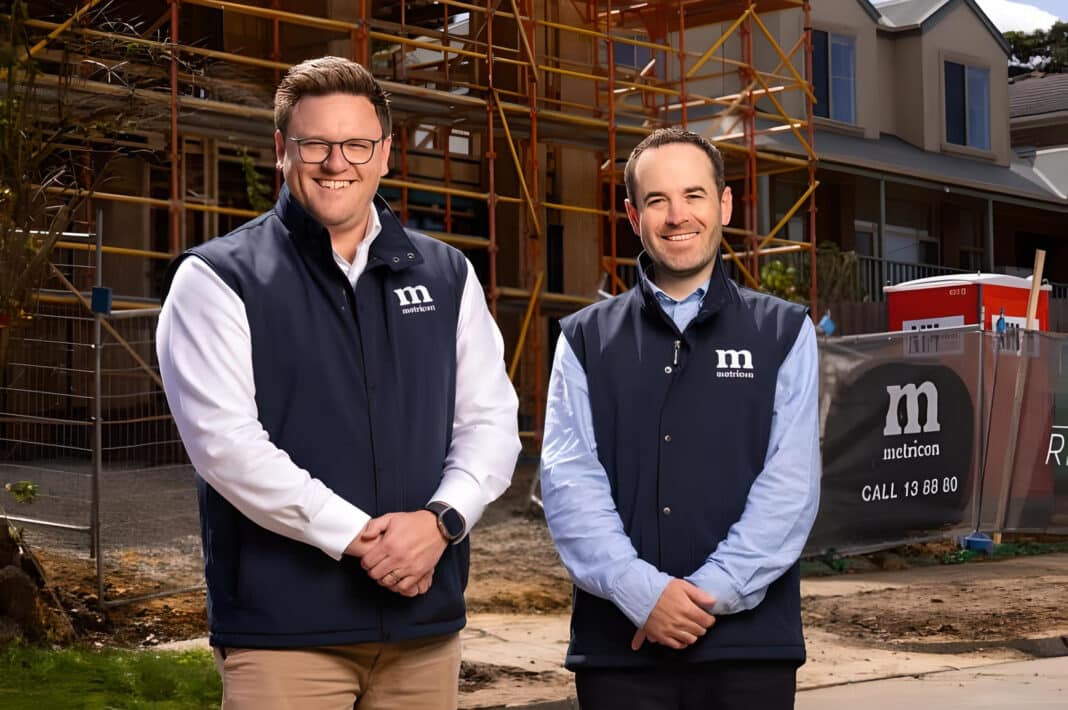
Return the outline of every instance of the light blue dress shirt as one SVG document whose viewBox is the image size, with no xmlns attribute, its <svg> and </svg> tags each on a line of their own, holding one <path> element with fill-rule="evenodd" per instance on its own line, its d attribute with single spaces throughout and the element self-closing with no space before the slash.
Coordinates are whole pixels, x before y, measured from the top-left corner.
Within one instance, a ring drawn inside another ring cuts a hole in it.
<svg viewBox="0 0 1068 710">
<path fill-rule="evenodd" d="M 715 615 L 735 613 L 753 608 L 763 600 L 768 586 L 786 572 L 800 556 L 818 509 L 821 470 L 818 434 L 818 357 L 814 325 L 806 318 L 792 347 L 778 372 L 768 448 L 763 468 L 752 484 L 743 514 L 704 563 L 685 578 L 717 600 L 709 611 Z M 613 501 L 608 477 L 598 458 L 585 372 L 564 336 L 558 339 L 549 387 L 541 464 L 542 497 L 548 524 L 561 557 L 575 584 L 585 591 L 613 602 L 638 628 L 643 626 L 671 577 L 639 557 L 625 531 Z M 699 310 L 709 282 L 680 302 L 653 286 L 659 304 L 683 332 Z"/>
</svg>

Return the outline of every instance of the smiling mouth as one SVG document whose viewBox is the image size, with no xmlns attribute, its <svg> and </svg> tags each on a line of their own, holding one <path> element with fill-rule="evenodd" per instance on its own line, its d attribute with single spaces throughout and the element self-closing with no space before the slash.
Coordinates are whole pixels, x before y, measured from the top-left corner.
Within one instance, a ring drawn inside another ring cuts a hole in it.
<svg viewBox="0 0 1068 710">
<path fill-rule="evenodd" d="M 663 235 L 661 235 L 661 238 L 672 242 L 680 242 L 692 239 L 698 236 L 698 232 L 686 232 L 686 233 Z"/>
<path fill-rule="evenodd" d="M 321 187 L 328 190 L 340 190 L 348 187 L 354 183 L 354 180 L 337 180 L 315 179 L 315 182 Z"/>
</svg>

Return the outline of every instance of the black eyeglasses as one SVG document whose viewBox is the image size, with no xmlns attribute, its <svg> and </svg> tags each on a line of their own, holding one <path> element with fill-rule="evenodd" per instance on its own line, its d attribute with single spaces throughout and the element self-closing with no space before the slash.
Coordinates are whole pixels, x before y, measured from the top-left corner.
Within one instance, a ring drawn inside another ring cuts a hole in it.
<svg viewBox="0 0 1068 710">
<path fill-rule="evenodd" d="M 362 139 L 350 139 L 342 141 L 327 141 L 315 138 L 300 138 L 290 137 L 289 140 L 297 144 L 298 154 L 302 162 L 308 164 L 322 164 L 328 160 L 332 152 L 333 146 L 339 146 L 343 157 L 352 165 L 364 165 L 372 159 L 377 144 L 384 141 L 386 136 L 376 140 Z"/>
</svg>

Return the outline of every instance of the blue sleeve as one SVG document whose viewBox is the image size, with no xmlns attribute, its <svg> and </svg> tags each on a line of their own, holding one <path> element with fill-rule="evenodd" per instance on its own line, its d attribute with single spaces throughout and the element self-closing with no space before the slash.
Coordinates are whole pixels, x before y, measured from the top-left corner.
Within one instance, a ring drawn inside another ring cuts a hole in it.
<svg viewBox="0 0 1068 710">
<path fill-rule="evenodd" d="M 549 528 L 562 560 L 576 585 L 587 592 L 612 602 L 638 627 L 642 627 L 671 577 L 639 557 L 624 529 L 615 505 L 606 473 L 597 456 L 586 375 L 564 336 L 558 339 L 549 386 L 541 461 L 541 482 L 543 503 Z"/>
<path fill-rule="evenodd" d="M 807 317 L 790 352 L 780 368 L 777 379 L 772 424 L 764 466 L 751 487 L 742 516 L 730 529 L 727 536 L 699 569 L 686 578 L 716 599 L 711 614 L 730 614 L 754 608 L 763 600 L 768 587 L 791 567 L 800 556 L 818 510 L 821 471 L 819 445 L 818 390 L 818 355 L 814 327 Z"/>
</svg>

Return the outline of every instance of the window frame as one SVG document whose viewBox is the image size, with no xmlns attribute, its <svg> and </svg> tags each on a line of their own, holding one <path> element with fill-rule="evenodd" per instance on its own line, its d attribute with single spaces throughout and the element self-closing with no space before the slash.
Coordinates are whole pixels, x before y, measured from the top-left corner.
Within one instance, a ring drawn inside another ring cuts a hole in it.
<svg viewBox="0 0 1068 710">
<path fill-rule="evenodd" d="M 986 157 L 994 157 L 993 104 L 993 71 L 989 62 L 980 58 L 954 53 L 943 53 L 940 58 L 939 79 L 941 98 L 941 142 L 943 150 L 959 152 Z M 974 129 L 969 117 L 969 71 L 982 71 L 985 75 L 986 96 L 985 117 L 985 145 L 974 145 L 972 133 Z M 949 123 L 950 117 L 948 72 L 950 63 L 962 68 L 962 83 L 961 90 L 963 106 L 964 143 L 959 143 L 951 140 Z"/>
<path fill-rule="evenodd" d="M 822 61 L 826 69 L 826 76 L 822 78 L 826 83 L 827 99 L 826 103 L 827 115 L 819 113 L 821 105 L 818 101 L 813 108 L 813 116 L 818 119 L 852 127 L 859 126 L 858 115 L 858 35 L 854 30 L 843 28 L 838 29 L 828 28 L 812 28 L 813 34 L 820 33 L 826 37 L 826 55 Z M 848 120 L 836 114 L 836 108 L 841 108 L 842 102 L 836 101 L 834 89 L 833 59 L 836 38 L 841 45 L 841 40 L 847 40 L 852 50 L 851 102 Z M 819 60 L 815 57 L 819 49 L 813 40 L 813 91 L 818 95 L 816 76 L 816 68 Z"/>
</svg>

